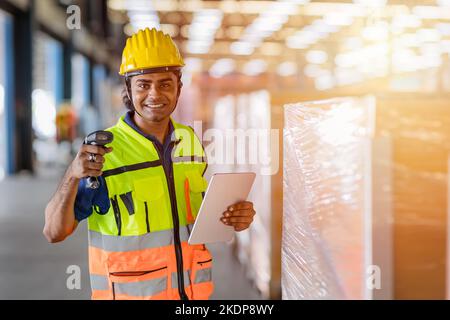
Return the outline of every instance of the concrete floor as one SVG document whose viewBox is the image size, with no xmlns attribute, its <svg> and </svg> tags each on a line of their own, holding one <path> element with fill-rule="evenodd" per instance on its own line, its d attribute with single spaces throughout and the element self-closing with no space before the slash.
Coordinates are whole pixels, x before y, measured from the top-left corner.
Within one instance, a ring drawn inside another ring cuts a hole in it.
<svg viewBox="0 0 450 320">
<path fill-rule="evenodd" d="M 90 287 L 88 275 L 87 252 L 87 229 L 86 222 L 82 223 L 74 234 L 63 242 L 58 244 L 49 244 L 41 233 L 44 223 L 44 207 L 56 188 L 61 172 L 55 173 L 55 168 L 42 169 L 34 178 L 28 175 L 20 175 L 0 181 L 0 299 L 90 299 Z M 216 289 L 211 299 L 260 299 L 260 295 L 245 276 L 243 268 L 232 254 L 230 246 L 224 244 L 208 245 L 215 259 L 213 273 Z M 81 289 L 68 290 L 66 283 L 69 276 L 67 269 L 72 265 L 79 266 L 81 271 Z"/>
</svg>

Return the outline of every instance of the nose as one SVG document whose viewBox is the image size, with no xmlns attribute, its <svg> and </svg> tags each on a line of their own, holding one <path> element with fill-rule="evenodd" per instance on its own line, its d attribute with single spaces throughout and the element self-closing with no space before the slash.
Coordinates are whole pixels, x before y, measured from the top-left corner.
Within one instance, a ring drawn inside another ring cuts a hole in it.
<svg viewBox="0 0 450 320">
<path fill-rule="evenodd" d="M 147 93 L 146 101 L 147 100 L 149 100 L 154 101 L 158 99 L 161 95 L 157 87 L 157 85 L 153 84 L 151 84 L 149 89 Z"/>
<path fill-rule="evenodd" d="M 157 90 L 157 86 L 156 84 L 152 84 L 151 83 L 150 88 L 148 92 L 148 96 L 157 96 L 159 95 L 159 91 Z"/>
<path fill-rule="evenodd" d="M 147 103 L 162 103 L 164 97 L 158 89 L 158 86 L 154 84 L 151 84 L 150 87 L 147 92 L 147 95 L 144 100 L 146 104 Z"/>
</svg>

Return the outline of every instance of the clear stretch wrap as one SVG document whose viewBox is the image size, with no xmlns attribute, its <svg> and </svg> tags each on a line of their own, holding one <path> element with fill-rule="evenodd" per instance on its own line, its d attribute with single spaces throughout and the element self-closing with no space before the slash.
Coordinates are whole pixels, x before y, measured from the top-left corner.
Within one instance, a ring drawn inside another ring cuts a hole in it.
<svg viewBox="0 0 450 320">
<path fill-rule="evenodd" d="M 365 266 L 369 261 L 370 243 L 367 239 L 370 234 L 370 211 L 367 207 L 370 199 L 368 167 L 371 157 L 371 138 L 373 133 L 374 111 L 374 99 L 369 97 L 363 98 L 340 98 L 318 102 L 293 104 L 285 106 L 284 155 L 284 187 L 284 207 L 282 245 L 282 299 L 360 299 L 366 297 L 365 282 Z"/>
</svg>

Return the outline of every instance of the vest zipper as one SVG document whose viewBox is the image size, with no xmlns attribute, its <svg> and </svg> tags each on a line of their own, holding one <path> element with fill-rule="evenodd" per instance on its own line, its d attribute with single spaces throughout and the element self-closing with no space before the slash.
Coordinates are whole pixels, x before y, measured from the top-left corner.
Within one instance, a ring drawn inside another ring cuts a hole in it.
<svg viewBox="0 0 450 320">
<path fill-rule="evenodd" d="M 148 207 L 147 202 L 144 202 L 145 206 L 146 222 L 147 231 L 149 234 L 150 230 L 149 218 L 148 215 L 149 215 L 148 212 Z"/>
<path fill-rule="evenodd" d="M 152 140 L 154 147 L 157 151 L 159 156 L 162 161 L 164 171 L 166 179 L 168 186 L 171 205 L 174 230 L 175 256 L 176 255 L 177 270 L 178 290 L 181 300 L 189 300 L 189 299 L 185 291 L 184 284 L 183 263 L 183 259 L 181 246 L 181 242 L 179 232 L 179 219 L 176 201 L 176 197 L 174 185 L 173 171 L 168 178 L 167 167 L 166 169 L 164 158 L 160 151 Z M 174 141 L 169 142 L 174 144 Z"/>
<path fill-rule="evenodd" d="M 166 267 L 161 267 L 161 268 L 153 270 L 138 272 L 114 272 L 108 274 L 118 277 L 135 276 L 140 276 L 144 275 L 158 271 L 163 270 L 168 268 Z M 115 282 L 112 282 L 112 288 L 113 300 L 117 300 L 115 298 Z"/>
<path fill-rule="evenodd" d="M 117 195 L 115 195 L 114 198 L 111 198 L 111 202 L 113 207 L 114 215 L 118 231 L 118 234 L 120 237 L 121 233 L 121 215 L 117 199 Z"/>
<path fill-rule="evenodd" d="M 118 277 L 136 276 L 140 276 L 155 272 L 162 270 L 167 269 L 167 266 L 152 270 L 141 271 L 123 272 L 112 272 L 109 274 Z"/>
<path fill-rule="evenodd" d="M 212 261 L 212 259 L 209 259 L 209 260 L 197 262 L 198 265 L 199 263 L 202 267 L 202 265 L 208 263 Z"/>
</svg>

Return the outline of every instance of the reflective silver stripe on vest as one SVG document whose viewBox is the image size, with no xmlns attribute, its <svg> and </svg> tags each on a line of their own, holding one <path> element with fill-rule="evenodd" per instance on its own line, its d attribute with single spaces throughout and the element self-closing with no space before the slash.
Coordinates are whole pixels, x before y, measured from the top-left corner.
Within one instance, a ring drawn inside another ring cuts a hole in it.
<svg viewBox="0 0 450 320">
<path fill-rule="evenodd" d="M 92 290 L 109 290 L 109 286 L 108 279 L 106 276 L 102 275 L 90 274 L 90 276 L 91 286 Z"/>
<path fill-rule="evenodd" d="M 211 276 L 212 274 L 212 268 L 207 268 L 203 269 L 197 270 L 194 282 L 196 284 L 204 282 L 210 282 L 212 278 Z"/>
<path fill-rule="evenodd" d="M 167 277 L 163 277 L 159 278 L 136 282 L 123 283 L 119 283 L 115 282 L 114 287 L 115 294 L 123 294 L 131 296 L 140 297 L 146 297 L 154 295 L 162 292 L 167 289 Z"/>
<path fill-rule="evenodd" d="M 190 285 L 191 284 L 190 277 L 190 270 L 188 270 L 183 272 L 184 277 L 184 286 L 186 287 Z M 178 288 L 178 283 L 177 272 L 172 272 L 171 276 L 171 280 L 172 288 Z"/>
<path fill-rule="evenodd" d="M 173 229 L 167 229 L 169 230 L 157 231 L 137 236 L 124 236 L 104 235 L 96 231 L 89 230 L 89 244 L 90 246 L 113 252 L 121 252 L 132 251 L 155 248 L 166 246 L 174 244 Z M 191 225 L 180 227 L 180 241 L 188 241 L 189 236 L 193 226 L 193 223 Z"/>
<path fill-rule="evenodd" d="M 188 241 L 191 231 L 193 227 L 193 224 L 189 224 L 191 225 L 180 226 L 179 235 L 180 233 L 180 240 L 181 242 L 186 241 Z"/>
<path fill-rule="evenodd" d="M 180 157 L 173 157 L 172 161 L 173 163 L 184 162 L 206 162 L 206 161 L 205 157 L 193 156 L 182 156 Z"/>
</svg>

